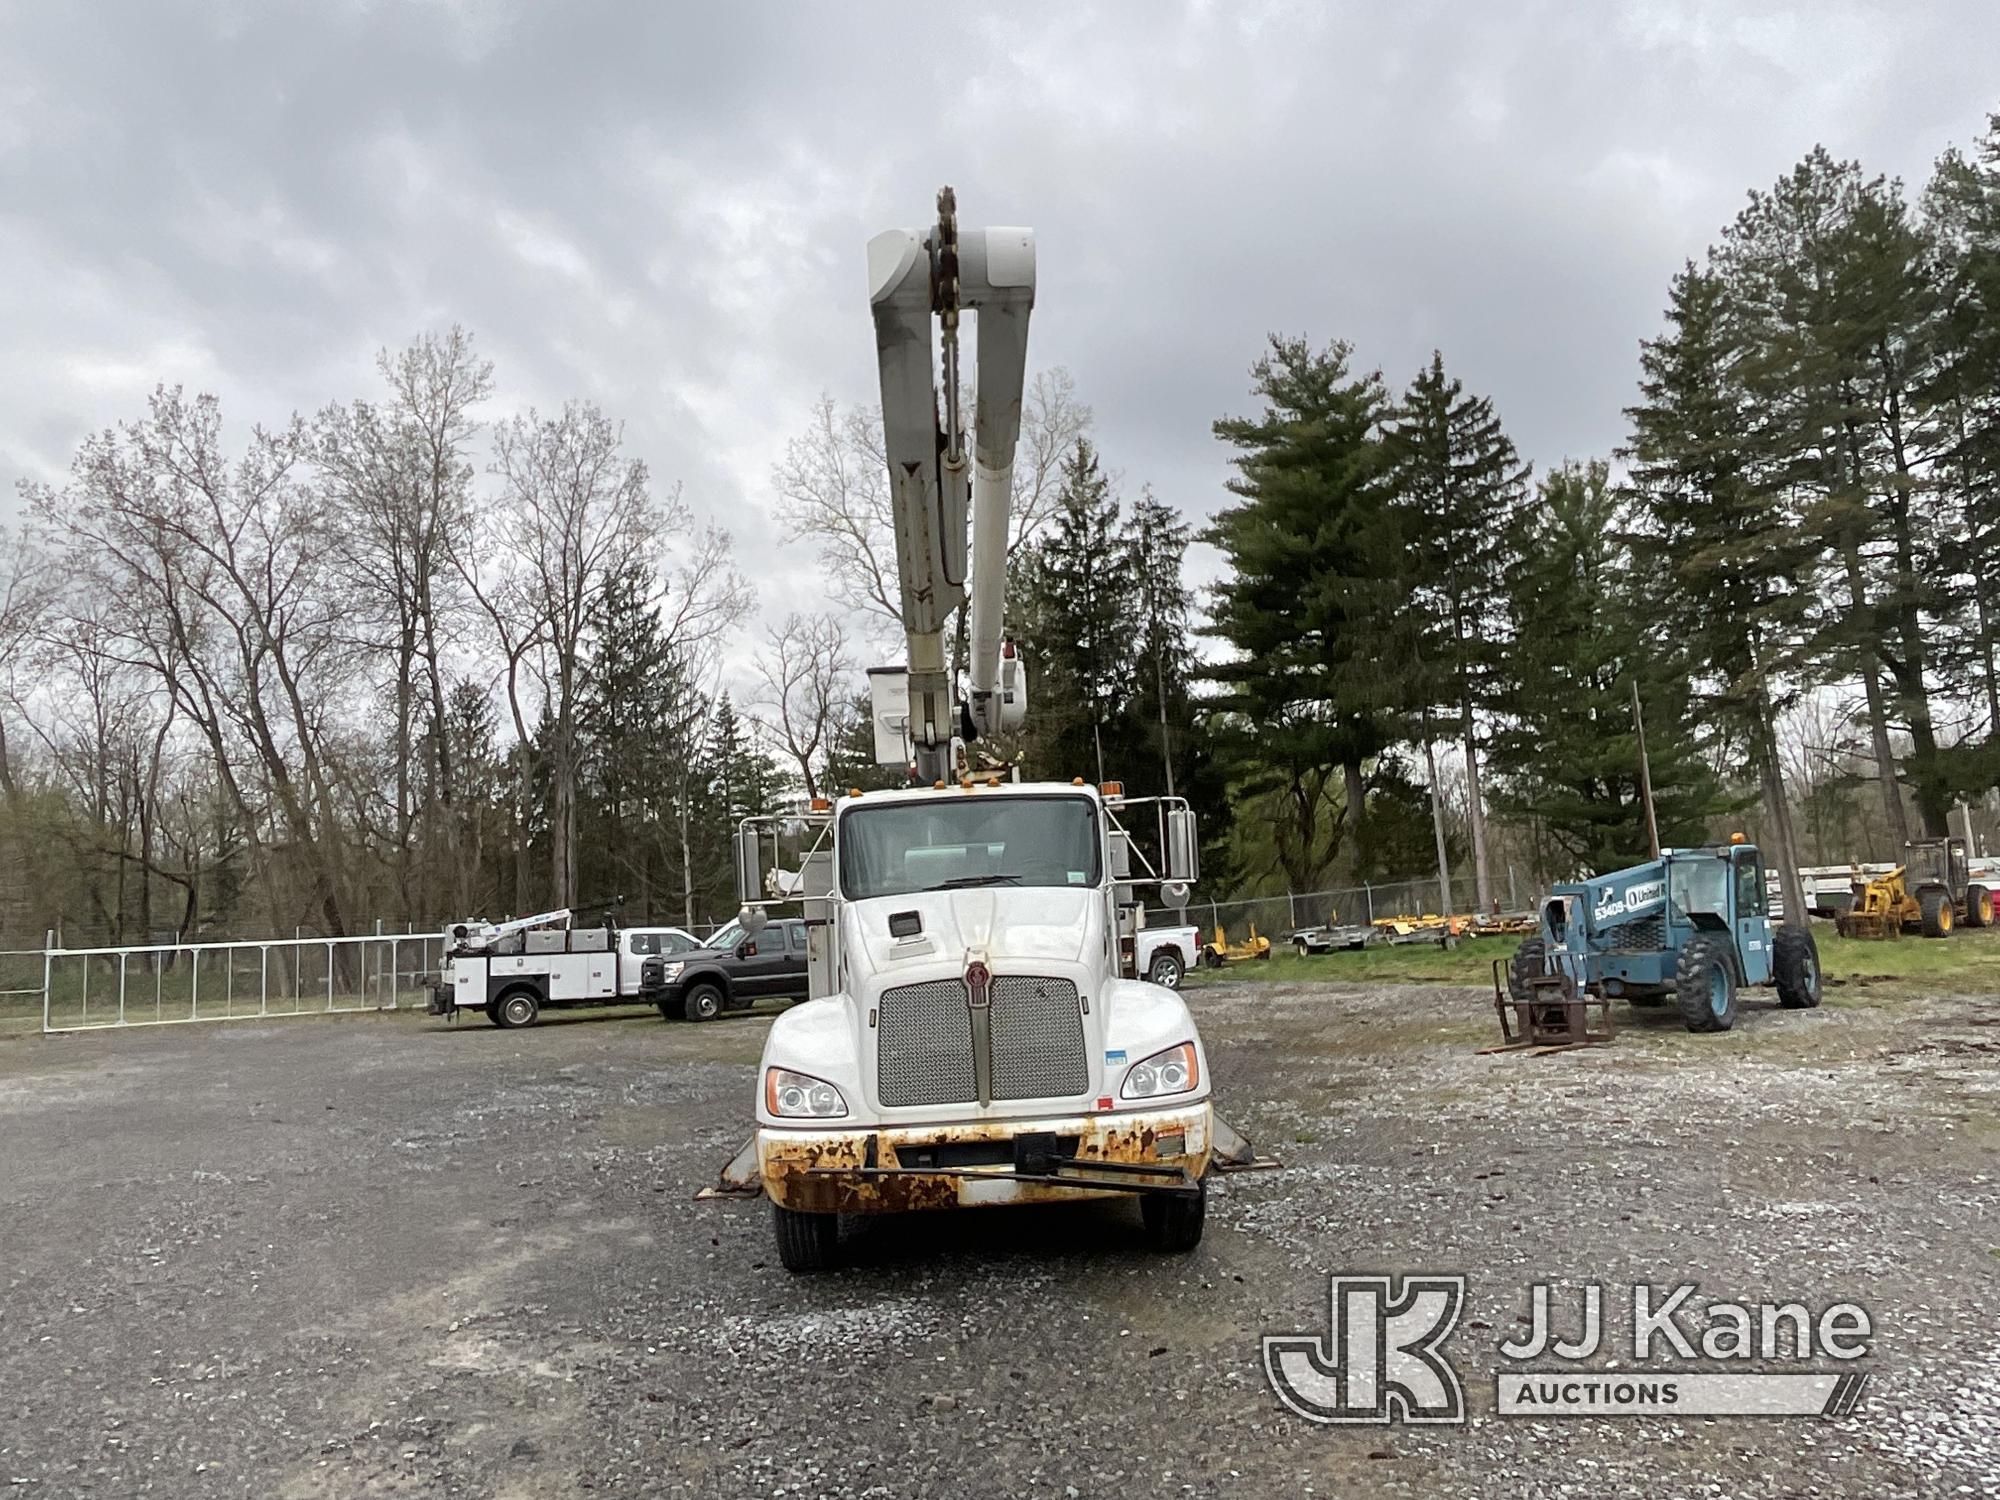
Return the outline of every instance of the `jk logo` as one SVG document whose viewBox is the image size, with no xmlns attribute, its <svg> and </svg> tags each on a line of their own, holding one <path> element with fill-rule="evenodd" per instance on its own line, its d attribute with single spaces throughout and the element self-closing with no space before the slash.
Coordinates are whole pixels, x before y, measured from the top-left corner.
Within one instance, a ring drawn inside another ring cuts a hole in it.
<svg viewBox="0 0 2000 1500">
<path fill-rule="evenodd" d="M 1288 1409 L 1310 1421 L 1329 1424 L 1458 1423 L 1464 1420 L 1464 1394 L 1457 1372 L 1438 1350 L 1460 1318 L 1467 1280 L 1463 1277 L 1410 1276 L 1401 1278 L 1399 1290 L 1388 1276 L 1334 1276 L 1330 1277 L 1330 1325 L 1328 1334 L 1266 1335 L 1262 1341 L 1264 1368 L 1275 1394 Z"/>
</svg>

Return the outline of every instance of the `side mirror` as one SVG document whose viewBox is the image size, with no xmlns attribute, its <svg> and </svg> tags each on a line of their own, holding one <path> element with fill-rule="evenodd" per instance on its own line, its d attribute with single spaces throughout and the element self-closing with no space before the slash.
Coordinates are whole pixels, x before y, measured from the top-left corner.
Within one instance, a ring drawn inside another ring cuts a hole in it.
<svg viewBox="0 0 2000 1500">
<path fill-rule="evenodd" d="M 742 959 L 755 955 L 757 950 L 755 942 L 745 938 L 737 944 L 734 950 L 735 958 Z"/>
<path fill-rule="evenodd" d="M 746 904 L 739 910 L 738 919 L 746 934 L 753 937 L 764 929 L 769 919 L 764 908 Z"/>
<path fill-rule="evenodd" d="M 1190 808 L 1169 808 L 1166 813 L 1165 880 L 1192 885 L 1199 879 L 1199 851 L 1196 815 Z"/>
<path fill-rule="evenodd" d="M 1184 909 L 1188 901 L 1190 889 L 1187 883 L 1180 881 L 1169 881 L 1162 886 L 1161 893 L 1167 905 L 1176 909 Z"/>
<path fill-rule="evenodd" d="M 1132 849 L 1130 835 L 1121 830 L 1113 829 L 1110 835 L 1110 861 L 1113 878 L 1118 881 L 1129 880 L 1132 872 Z"/>
</svg>

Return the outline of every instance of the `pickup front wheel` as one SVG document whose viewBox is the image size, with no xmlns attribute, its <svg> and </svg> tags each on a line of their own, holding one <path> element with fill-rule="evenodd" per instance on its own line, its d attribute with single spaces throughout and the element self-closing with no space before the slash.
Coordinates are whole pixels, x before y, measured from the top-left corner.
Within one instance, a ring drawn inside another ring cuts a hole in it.
<svg viewBox="0 0 2000 1500">
<path fill-rule="evenodd" d="M 1164 948 L 1155 953 L 1149 964 L 1146 977 L 1149 982 L 1171 989 L 1178 989 L 1184 975 L 1184 964 L 1177 950 Z"/>
<path fill-rule="evenodd" d="M 688 987 L 683 1000 L 683 1014 L 688 1021 L 705 1021 L 714 1019 L 724 1007 L 725 998 L 720 988 L 713 983 L 700 982 Z"/>
</svg>

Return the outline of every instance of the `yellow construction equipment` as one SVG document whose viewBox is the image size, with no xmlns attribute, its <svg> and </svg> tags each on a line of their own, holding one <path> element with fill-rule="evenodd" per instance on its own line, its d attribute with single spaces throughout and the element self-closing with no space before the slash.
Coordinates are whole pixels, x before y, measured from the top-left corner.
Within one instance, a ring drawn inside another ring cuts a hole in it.
<svg viewBox="0 0 2000 1500">
<path fill-rule="evenodd" d="M 1900 938 L 1906 925 L 1915 927 L 1922 922 L 1922 913 L 1918 903 L 1910 894 L 1905 883 L 1906 867 L 1898 866 L 1888 872 L 1854 884 L 1855 902 L 1849 910 L 1835 915 L 1836 932 L 1843 937 L 1874 939 Z"/>
<path fill-rule="evenodd" d="M 1217 924 L 1212 942 L 1203 947 L 1201 958 L 1208 967 L 1219 968 L 1225 964 L 1250 960 L 1267 960 L 1271 955 L 1271 941 L 1257 932 L 1255 924 L 1250 922 L 1248 939 L 1239 943 L 1229 943 L 1224 926 Z"/>
</svg>

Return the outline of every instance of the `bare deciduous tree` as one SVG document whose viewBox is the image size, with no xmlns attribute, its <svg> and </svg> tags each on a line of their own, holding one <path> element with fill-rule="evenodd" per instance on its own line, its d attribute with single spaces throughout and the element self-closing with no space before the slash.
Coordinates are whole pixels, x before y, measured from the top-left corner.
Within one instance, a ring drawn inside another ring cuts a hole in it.
<svg viewBox="0 0 2000 1500">
<path fill-rule="evenodd" d="M 753 706 L 758 721 L 796 766 L 807 797 L 822 796 L 821 778 L 829 751 L 851 702 L 853 663 L 843 627 L 834 616 L 791 614 L 766 634 L 766 649 L 755 663 L 764 688 Z"/>
<path fill-rule="evenodd" d="M 901 626 L 894 534 L 879 407 L 841 410 L 830 396 L 821 396 L 806 430 L 788 444 L 785 456 L 773 469 L 772 482 L 780 497 L 779 517 L 816 546 L 832 581 L 835 598 L 892 631 Z M 1024 395 L 1009 531 L 1010 559 L 1035 537 L 1055 509 L 1063 457 L 1092 426 L 1092 410 L 1078 400 L 1068 371 L 1057 368 L 1038 373 Z M 968 396 L 963 409 L 974 409 Z"/>
<path fill-rule="evenodd" d="M 243 458 L 232 463 L 223 452 L 220 409 L 214 398 L 162 388 L 153 395 L 149 419 L 100 434 L 79 450 L 68 487 L 28 486 L 25 492 L 39 521 L 64 542 L 79 584 L 117 602 L 116 649 L 123 659 L 154 674 L 207 745 L 223 788 L 249 830 L 252 862 L 268 877 L 271 840 L 256 831 L 270 824 L 304 880 L 306 897 L 330 935 L 348 930 L 340 838 L 345 827 L 333 741 L 339 697 L 354 666 L 343 621 L 344 599 L 330 580 L 315 498 L 300 480 L 309 442 L 299 420 L 276 432 L 254 429 Z"/>
<path fill-rule="evenodd" d="M 449 668 L 445 658 L 464 588 L 450 561 L 471 526 L 474 506 L 470 445 L 479 427 L 471 410 L 492 391 L 492 365 L 474 354 L 472 336 L 456 326 L 445 335 L 425 335 L 397 354 L 382 350 L 376 363 L 392 395 L 382 405 L 364 401 L 323 409 L 314 425 L 314 450 L 326 502 L 326 542 L 338 557 L 356 608 L 353 625 L 381 669 L 375 674 L 394 706 L 391 754 L 395 851 L 400 900 L 406 911 L 419 903 L 412 885 L 413 826 L 419 815 L 416 725 L 421 718 L 429 794 L 420 805 L 440 822 L 454 910 L 469 909 L 468 865 L 456 856 L 464 839 L 450 736 L 444 732 Z"/>
</svg>

